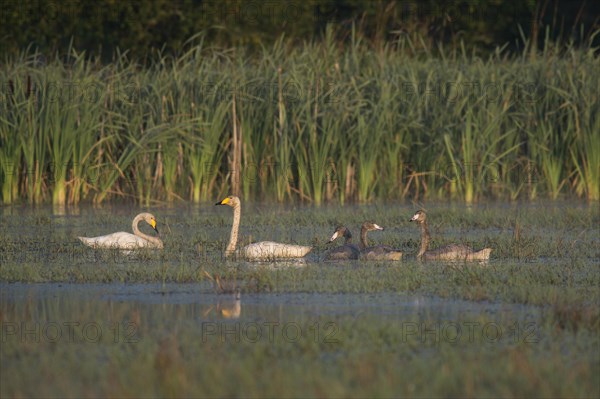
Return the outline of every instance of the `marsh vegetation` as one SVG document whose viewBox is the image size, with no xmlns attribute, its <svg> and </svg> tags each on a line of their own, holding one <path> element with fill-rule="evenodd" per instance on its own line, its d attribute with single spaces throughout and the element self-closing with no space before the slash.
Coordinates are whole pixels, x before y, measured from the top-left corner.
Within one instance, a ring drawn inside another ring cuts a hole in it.
<svg viewBox="0 0 600 399">
<path fill-rule="evenodd" d="M 153 208 L 165 246 L 161 251 L 145 250 L 132 257 L 116 250 L 93 250 L 76 241 L 76 235 L 124 230 L 137 210 L 130 207 L 78 208 L 77 212 L 57 215 L 48 208 L 3 207 L 0 237 L 0 295 L 2 396 L 173 396 L 480 396 L 581 397 L 598 396 L 600 312 L 600 263 L 599 211 L 596 206 L 556 202 L 517 205 L 485 204 L 470 207 L 434 203 L 427 207 L 434 246 L 460 241 L 476 247 L 494 247 L 492 258 L 487 265 L 417 261 L 413 258 L 419 247 L 419 230 L 408 221 L 415 207 L 382 203 L 363 206 L 294 207 L 248 203 L 241 226 L 241 242 L 278 239 L 317 247 L 304 264 L 251 263 L 228 260 L 223 256 L 231 223 L 231 215 L 206 207 Z M 405 250 L 406 257 L 400 262 L 373 261 L 321 262 L 333 225 L 342 224 L 358 228 L 368 217 L 386 228 L 377 234 L 376 242 Z M 242 288 L 239 309 L 232 308 L 232 293 L 215 292 L 210 276 L 217 275 L 226 284 Z"/>
<path fill-rule="evenodd" d="M 73 50 L 49 60 L 27 50 L 3 63 L 0 69 L 1 96 L 0 107 L 0 179 L 2 202 L 72 204 L 122 199 L 145 205 L 182 201 L 203 202 L 232 193 L 248 199 L 284 202 L 325 203 L 368 202 L 377 199 L 459 199 L 471 204 L 488 198 L 505 200 L 570 197 L 600 199 L 600 103 L 598 99 L 600 60 L 592 47 L 555 47 L 549 44 L 534 58 L 526 42 L 522 54 L 507 53 L 501 48 L 485 56 L 459 49 L 444 50 L 404 36 L 377 47 L 353 34 L 347 46 L 339 46 L 333 31 L 321 41 L 295 46 L 283 39 L 251 55 L 241 48 L 221 49 L 206 45 L 200 36 L 192 39 L 179 57 L 157 55 L 149 65 L 142 65 L 120 53 L 111 64 L 100 64 Z"/>
<path fill-rule="evenodd" d="M 448 48 L 414 30 L 371 41 L 354 29 L 341 40 L 336 29 L 324 28 L 322 39 L 302 42 L 284 39 L 250 48 L 220 48 L 203 33 L 177 45 L 177 53 L 155 51 L 141 62 L 118 50 L 107 64 L 73 48 L 49 58 L 33 49 L 11 51 L 0 67 L 0 327 L 0 396 L 5 397 L 550 397 L 600 397 L 600 232 L 600 101 L 600 61 L 589 26 L 578 42 L 554 44 L 550 35 L 538 42 L 538 9 L 531 29 L 534 39 L 483 53 L 456 40 Z M 231 212 L 218 212 L 212 204 L 230 193 L 245 201 L 238 246 L 266 240 L 313 247 L 305 260 L 280 262 L 248 262 L 225 254 L 231 226 Z M 365 220 L 384 226 L 370 241 L 402 251 L 402 261 L 324 261 L 333 227 L 343 225 L 357 233 Z M 165 248 L 128 251 L 87 248 L 76 239 L 129 230 L 131 219 L 142 210 L 154 213 Z M 420 231 L 408 221 L 419 207 L 427 210 L 432 250 L 451 243 L 493 249 L 489 263 L 418 261 Z"/>
</svg>

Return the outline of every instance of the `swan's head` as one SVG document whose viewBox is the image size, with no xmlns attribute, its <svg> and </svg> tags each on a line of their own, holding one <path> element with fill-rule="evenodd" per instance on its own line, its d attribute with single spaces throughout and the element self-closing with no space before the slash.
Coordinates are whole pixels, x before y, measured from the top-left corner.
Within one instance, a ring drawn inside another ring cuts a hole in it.
<svg viewBox="0 0 600 399">
<path fill-rule="evenodd" d="M 420 210 L 418 210 L 413 216 L 410 220 L 410 221 L 414 221 L 418 223 L 423 223 L 426 219 L 426 215 L 424 211 Z"/>
<path fill-rule="evenodd" d="M 346 227 L 342 226 L 338 226 L 335 230 L 329 241 L 330 243 L 334 241 L 339 237 L 343 237 L 347 239 L 352 237 L 351 233 L 350 232 Z"/>
<path fill-rule="evenodd" d="M 373 222 L 372 222 L 367 221 L 363 223 L 361 228 L 364 230 L 368 231 L 383 230 L 384 230 L 384 228 Z"/>
<path fill-rule="evenodd" d="M 240 199 L 236 196 L 228 196 L 221 201 L 216 203 L 215 205 L 227 205 L 234 208 L 240 205 Z"/>
<path fill-rule="evenodd" d="M 157 228 L 157 224 L 156 219 L 153 214 L 148 213 L 144 213 L 143 216 L 143 220 L 149 224 L 155 231 L 158 235 L 159 233 L 159 232 Z"/>
</svg>

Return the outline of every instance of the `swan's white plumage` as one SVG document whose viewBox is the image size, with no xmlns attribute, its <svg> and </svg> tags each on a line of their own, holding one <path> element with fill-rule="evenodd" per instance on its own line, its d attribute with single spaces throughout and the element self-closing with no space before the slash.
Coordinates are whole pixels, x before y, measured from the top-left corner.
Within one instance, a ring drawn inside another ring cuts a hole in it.
<svg viewBox="0 0 600 399">
<path fill-rule="evenodd" d="M 298 245 L 280 243 L 268 241 L 261 242 L 250 244 L 240 249 L 239 254 L 245 258 L 260 259 L 289 258 L 298 258 L 303 257 L 311 251 L 311 247 Z"/>
<path fill-rule="evenodd" d="M 308 254 L 312 249 L 312 247 L 266 241 L 250 244 L 236 251 L 238 233 L 241 216 L 241 200 L 236 196 L 229 196 L 221 201 L 216 203 L 216 205 L 227 205 L 233 208 L 233 222 L 230 235 L 230 239 L 226 249 L 226 256 L 237 256 L 249 260 L 271 260 L 278 259 L 301 258 Z"/>
<path fill-rule="evenodd" d="M 151 246 L 149 241 L 130 233 L 124 232 L 117 232 L 111 234 L 95 237 L 76 237 L 79 239 L 85 244 L 93 248 L 106 248 L 129 249 L 142 248 Z"/>
<path fill-rule="evenodd" d="M 106 235 L 94 237 L 76 237 L 86 245 L 95 248 L 131 249 L 146 248 L 163 248 L 162 240 L 158 237 L 152 237 L 141 232 L 138 227 L 138 223 L 143 220 L 146 222 L 158 233 L 156 226 L 156 219 L 152 214 L 144 212 L 137 215 L 133 220 L 132 227 L 134 234 L 123 232 L 118 232 Z"/>
</svg>

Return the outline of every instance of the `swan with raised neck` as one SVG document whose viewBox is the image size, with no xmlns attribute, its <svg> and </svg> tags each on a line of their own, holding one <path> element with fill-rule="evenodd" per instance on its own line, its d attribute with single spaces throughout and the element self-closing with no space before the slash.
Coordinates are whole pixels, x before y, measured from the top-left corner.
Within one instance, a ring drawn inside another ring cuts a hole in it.
<svg viewBox="0 0 600 399">
<path fill-rule="evenodd" d="M 353 260 L 358 259 L 360 254 L 360 250 L 358 246 L 352 243 L 352 235 L 349 229 L 344 226 L 339 225 L 335 230 L 328 242 L 331 243 L 340 237 L 344 237 L 345 241 L 343 245 L 332 249 L 327 252 L 324 258 L 326 260 Z"/>
<path fill-rule="evenodd" d="M 361 257 L 368 260 L 401 260 L 403 253 L 402 251 L 383 245 L 369 246 L 367 235 L 369 231 L 381 231 L 385 229 L 374 222 L 366 221 L 361 225 L 361 237 L 359 247 L 361 253 Z"/>
<path fill-rule="evenodd" d="M 278 259 L 301 258 L 307 255 L 312 249 L 312 247 L 266 241 L 250 244 L 236 251 L 239 227 L 241 218 L 241 200 L 236 196 L 230 195 L 214 205 L 226 205 L 233 208 L 233 221 L 230 234 L 230 238 L 225 251 L 226 256 L 238 255 L 248 260 L 271 260 Z"/>
<path fill-rule="evenodd" d="M 476 251 L 464 244 L 451 244 L 431 250 L 429 250 L 430 236 L 427 223 L 427 218 L 426 213 L 422 210 L 418 210 L 409 221 L 415 222 L 421 226 L 421 245 L 417 257 L 418 259 L 427 260 L 452 260 L 475 261 L 484 261 L 488 260 L 492 251 L 492 248 L 486 248 Z"/>
</svg>

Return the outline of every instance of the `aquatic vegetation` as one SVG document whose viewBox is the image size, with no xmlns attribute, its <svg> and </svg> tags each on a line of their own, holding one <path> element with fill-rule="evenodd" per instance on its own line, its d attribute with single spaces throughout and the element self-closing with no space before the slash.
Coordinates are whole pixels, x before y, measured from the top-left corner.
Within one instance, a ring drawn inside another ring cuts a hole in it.
<svg viewBox="0 0 600 399">
<path fill-rule="evenodd" d="M 451 204 L 426 204 L 436 246 L 460 241 L 476 247 L 495 248 L 488 265 L 416 261 L 420 233 L 408 222 L 416 207 L 390 203 L 355 206 L 287 207 L 276 204 L 248 203 L 249 212 L 240 225 L 241 242 L 252 242 L 255 237 L 313 244 L 315 253 L 302 264 L 255 263 L 226 259 L 225 247 L 232 217 L 211 207 L 156 207 L 151 210 L 157 216 L 165 245 L 163 251 L 141 250 L 129 255 L 117 250 L 93 250 L 76 241 L 76 235 L 88 231 L 114 231 L 139 210 L 130 206 L 82 207 L 73 214 L 53 214 L 51 208 L 5 207 L 0 210 L 0 331 L 2 335 L 0 393 L 4 396 L 241 396 L 520 396 L 598 397 L 600 311 L 598 226 L 600 214 L 596 205 L 559 201 L 517 204 L 481 204 L 468 207 Z M 377 242 L 404 250 L 402 262 L 372 261 L 320 262 L 333 228 L 338 222 L 356 229 L 367 218 L 386 221 L 385 230 L 378 232 Z"/>
<path fill-rule="evenodd" d="M 340 208 L 336 206 L 287 208 L 248 202 L 246 215 L 240 225 L 240 246 L 258 239 L 310 243 L 313 248 L 304 266 L 275 268 L 268 262 L 256 264 L 226 259 L 226 246 L 231 227 L 231 215 L 213 206 L 187 209 L 164 207 L 151 209 L 159 220 L 163 251 L 142 250 L 135 254 L 89 249 L 76 240 L 76 236 L 89 233 L 123 230 L 123 221 L 134 217 L 131 207 L 83 208 L 75 215 L 56 216 L 48 209 L 3 208 L 0 236 L 0 281 L 69 282 L 146 282 L 161 281 L 186 282 L 207 280 L 204 272 L 226 276 L 234 271 L 242 281 L 253 279 L 261 281 L 273 291 L 336 292 L 374 292 L 398 289 L 440 295 L 472 295 L 474 277 L 485 279 L 482 288 L 490 299 L 522 301 L 524 295 L 530 301 L 541 304 L 548 298 L 534 288 L 521 290 L 520 286 L 553 284 L 542 279 L 553 275 L 559 287 L 570 282 L 581 289 L 590 282 L 599 257 L 597 225 L 600 217 L 595 206 L 552 203 L 509 205 L 482 205 L 470 208 L 432 204 L 426 207 L 431 220 L 429 228 L 433 239 L 432 246 L 439 247 L 452 243 L 463 243 L 475 248 L 493 248 L 490 264 L 473 269 L 473 275 L 460 266 L 435 263 L 421 265 L 415 258 L 420 245 L 419 231 L 408 221 L 416 209 L 408 206 L 372 205 Z M 328 243 L 333 227 L 342 222 L 356 231 L 365 219 L 386 220 L 385 230 L 378 232 L 377 242 L 404 251 L 403 261 L 395 265 L 384 262 L 352 262 L 326 266 L 319 261 L 331 247 Z M 139 227 L 153 234 L 150 226 L 144 224 Z"/>
<path fill-rule="evenodd" d="M 471 204 L 491 199 L 522 199 L 574 197 L 596 201 L 599 197 L 598 93 L 600 60 L 591 48 L 569 48 L 559 52 L 548 47 L 534 58 L 505 55 L 500 49 L 485 59 L 455 51 L 417 56 L 408 37 L 375 50 L 355 36 L 341 48 L 330 32 L 322 42 L 291 46 L 283 39 L 252 56 L 241 49 L 206 48 L 202 41 L 192 41 L 177 59 L 159 55 L 144 68 L 123 54 L 116 54 L 112 64 L 100 65 L 73 51 L 41 65 L 35 52 L 5 61 L 0 69 L 0 82 L 4 88 L 0 105 L 0 180 L 2 203 L 51 201 L 56 205 L 124 199 L 145 205 L 186 200 L 198 203 L 232 192 L 247 199 L 323 204 L 387 200 L 456 198 Z"/>
<path fill-rule="evenodd" d="M 92 392 L 114 396 L 142 395 L 201 396 L 297 396 L 350 396 L 359 394 L 367 396 L 428 395 L 543 395 L 589 396 L 597 393 L 598 310 L 589 308 L 572 316 L 558 308 L 480 304 L 398 294 L 358 295 L 242 294 L 237 318 L 232 319 L 213 311 L 221 302 L 223 295 L 214 294 L 208 286 L 195 284 L 131 284 L 126 292 L 118 285 L 3 287 L 4 294 L 0 306 L 3 340 L 0 357 L 4 365 L 0 387 L 3 397 L 20 393 L 28 396 L 79 395 Z M 58 368 L 63 378 L 55 378 Z"/>
</svg>

